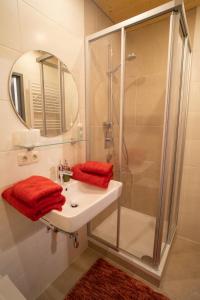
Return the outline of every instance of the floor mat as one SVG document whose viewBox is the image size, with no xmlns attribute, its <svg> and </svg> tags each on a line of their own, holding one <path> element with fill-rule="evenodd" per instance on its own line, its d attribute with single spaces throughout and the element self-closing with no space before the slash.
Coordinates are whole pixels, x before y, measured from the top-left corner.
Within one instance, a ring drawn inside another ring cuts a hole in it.
<svg viewBox="0 0 200 300">
<path fill-rule="evenodd" d="M 89 270 L 79 281 L 66 297 L 65 300 L 125 300 L 170 300 L 165 296 L 156 292 L 149 287 L 145 284 L 141 282 L 136 279 L 131 277 L 124 272 L 113 266 L 106 261 L 102 259 L 98 259 L 96 262 Z"/>
</svg>

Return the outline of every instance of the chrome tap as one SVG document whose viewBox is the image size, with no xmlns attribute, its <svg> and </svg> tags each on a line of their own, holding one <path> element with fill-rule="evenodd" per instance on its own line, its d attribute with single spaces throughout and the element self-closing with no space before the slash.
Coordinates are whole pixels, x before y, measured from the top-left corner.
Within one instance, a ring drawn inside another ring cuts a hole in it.
<svg viewBox="0 0 200 300">
<path fill-rule="evenodd" d="M 62 165 L 61 161 L 60 164 L 58 166 L 58 180 L 60 181 L 61 185 L 65 182 L 69 181 L 69 179 L 67 180 L 65 180 L 65 177 L 72 177 L 73 173 L 68 165 L 66 165 L 66 160 L 64 165 L 63 163 Z"/>
</svg>

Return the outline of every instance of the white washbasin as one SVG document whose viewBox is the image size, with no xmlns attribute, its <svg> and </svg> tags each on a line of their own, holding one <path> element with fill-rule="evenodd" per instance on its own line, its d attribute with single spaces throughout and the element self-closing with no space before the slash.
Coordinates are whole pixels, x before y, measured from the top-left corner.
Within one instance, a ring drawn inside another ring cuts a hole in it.
<svg viewBox="0 0 200 300">
<path fill-rule="evenodd" d="M 63 188 L 62 194 L 66 197 L 66 202 L 63 206 L 62 211 L 53 210 L 42 218 L 41 219 L 42 222 L 51 224 L 60 229 L 67 232 L 73 233 L 79 229 L 107 207 L 121 195 L 122 187 L 122 183 L 114 180 L 111 180 L 107 189 L 100 188 L 74 180 L 70 180 Z M 75 203 L 79 206 L 73 208 L 70 203 Z"/>
</svg>

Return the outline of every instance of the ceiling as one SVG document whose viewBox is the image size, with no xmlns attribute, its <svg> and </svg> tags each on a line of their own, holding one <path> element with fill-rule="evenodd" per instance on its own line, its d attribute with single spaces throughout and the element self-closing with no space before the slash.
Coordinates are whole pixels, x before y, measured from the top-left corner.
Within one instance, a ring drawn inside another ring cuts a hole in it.
<svg viewBox="0 0 200 300">
<path fill-rule="evenodd" d="M 111 20 L 115 23 L 117 23 L 121 21 L 129 18 L 135 15 L 137 15 L 145 11 L 149 10 L 165 3 L 169 1 L 167 0 L 115 0 L 94 0 L 99 7 L 103 10 L 106 15 L 110 17 Z M 200 5 L 200 0 L 184 0 L 184 2 L 186 9 L 190 9 Z"/>
</svg>

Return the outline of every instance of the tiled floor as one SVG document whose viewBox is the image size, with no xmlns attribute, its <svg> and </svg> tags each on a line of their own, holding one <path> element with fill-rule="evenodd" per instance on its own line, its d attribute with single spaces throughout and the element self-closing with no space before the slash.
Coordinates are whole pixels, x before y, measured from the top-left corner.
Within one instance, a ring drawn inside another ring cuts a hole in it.
<svg viewBox="0 0 200 300">
<path fill-rule="evenodd" d="M 200 245 L 181 238 L 176 238 L 172 248 L 164 276 L 159 289 L 157 289 L 168 296 L 172 300 L 200 300 Z M 55 282 L 36 300 L 63 300 L 63 298 L 79 279 L 101 255 L 93 250 L 88 248 Z M 133 276 L 138 278 L 138 277 L 118 265 L 122 269 Z M 117 265 L 116 263 L 112 262 L 112 264 Z"/>
</svg>

